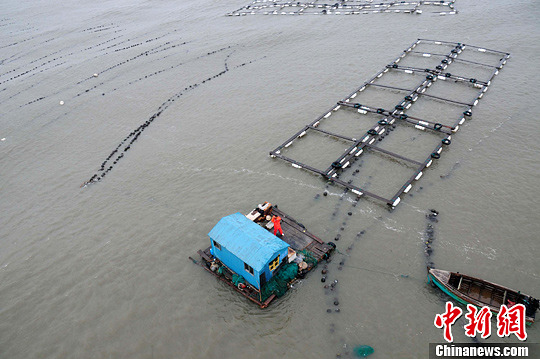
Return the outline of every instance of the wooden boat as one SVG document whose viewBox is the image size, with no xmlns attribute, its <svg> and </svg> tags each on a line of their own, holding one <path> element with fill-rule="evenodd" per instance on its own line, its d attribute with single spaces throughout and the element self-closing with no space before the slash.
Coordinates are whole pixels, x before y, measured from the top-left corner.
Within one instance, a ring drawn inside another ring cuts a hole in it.
<svg viewBox="0 0 540 359">
<path fill-rule="evenodd" d="M 539 307 L 539 300 L 515 290 L 477 278 L 462 274 L 428 267 L 428 282 L 438 287 L 445 293 L 457 301 L 463 304 L 471 304 L 477 307 L 487 306 L 495 314 L 499 312 L 501 305 L 505 304 L 509 307 L 515 304 L 523 304 L 526 308 L 526 320 L 528 325 L 534 322 L 536 311 Z"/>
</svg>

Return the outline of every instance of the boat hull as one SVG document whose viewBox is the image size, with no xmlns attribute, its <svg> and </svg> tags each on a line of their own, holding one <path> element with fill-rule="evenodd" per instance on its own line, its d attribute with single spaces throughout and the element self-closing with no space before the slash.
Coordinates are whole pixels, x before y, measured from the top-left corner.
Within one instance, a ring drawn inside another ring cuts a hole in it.
<svg viewBox="0 0 540 359">
<path fill-rule="evenodd" d="M 465 305 L 469 304 L 473 304 L 466 301 L 455 294 L 451 291 L 434 276 L 430 274 L 428 274 L 428 283 L 432 283 L 449 296 L 453 299 Z"/>
<path fill-rule="evenodd" d="M 478 308 L 485 306 L 487 306 L 493 313 L 498 314 L 500 310 L 500 306 L 496 306 L 488 304 L 470 297 L 460 292 L 450 285 L 449 284 L 450 275 L 459 275 L 459 273 L 455 273 L 438 269 L 428 268 L 428 282 L 433 284 L 450 297 L 456 301 L 464 305 L 471 304 Z M 468 279 L 477 281 L 498 289 L 507 291 L 511 293 L 516 293 L 514 290 L 489 282 L 476 278 L 465 276 Z M 526 321 L 527 325 L 534 323 L 534 318 L 527 316 Z"/>
</svg>

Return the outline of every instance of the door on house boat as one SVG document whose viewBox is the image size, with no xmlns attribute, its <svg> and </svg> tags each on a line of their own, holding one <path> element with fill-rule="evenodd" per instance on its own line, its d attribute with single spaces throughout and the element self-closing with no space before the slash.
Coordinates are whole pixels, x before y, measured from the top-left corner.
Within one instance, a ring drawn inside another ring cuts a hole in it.
<svg viewBox="0 0 540 359">
<path fill-rule="evenodd" d="M 260 274 L 260 286 L 262 289 L 262 287 L 266 282 L 266 277 L 265 272 L 264 272 Z"/>
</svg>

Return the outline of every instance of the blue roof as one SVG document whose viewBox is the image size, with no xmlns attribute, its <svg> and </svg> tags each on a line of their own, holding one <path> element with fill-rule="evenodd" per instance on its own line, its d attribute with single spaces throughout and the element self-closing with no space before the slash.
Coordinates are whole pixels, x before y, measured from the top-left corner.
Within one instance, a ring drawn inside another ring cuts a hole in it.
<svg viewBox="0 0 540 359">
<path fill-rule="evenodd" d="M 288 247 L 288 244 L 257 224 L 248 219 L 242 213 L 236 213 L 222 218 L 209 233 L 209 237 L 217 242 L 234 255 L 249 265 L 255 270 L 260 272 L 267 263 L 274 258 L 276 253 Z"/>
</svg>

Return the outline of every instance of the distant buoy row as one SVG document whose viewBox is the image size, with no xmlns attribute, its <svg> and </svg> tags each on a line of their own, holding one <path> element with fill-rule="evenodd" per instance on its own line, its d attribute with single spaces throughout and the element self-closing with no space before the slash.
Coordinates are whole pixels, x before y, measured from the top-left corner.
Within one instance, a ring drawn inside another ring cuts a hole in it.
<svg viewBox="0 0 540 359">
<path fill-rule="evenodd" d="M 32 68 L 16 75 L 10 78 L 0 82 L 0 85 L 19 78 L 37 70 L 38 69 L 54 61 L 56 61 L 56 59 L 53 59 L 36 66 L 35 66 Z"/>
<path fill-rule="evenodd" d="M 109 23 L 111 24 L 100 25 L 92 27 L 86 29 L 81 31 L 82 32 L 87 32 L 108 27 L 115 25 L 114 23 Z"/>
<path fill-rule="evenodd" d="M 187 86 L 178 93 L 174 95 L 160 105 L 156 112 L 147 120 L 137 128 L 128 134 L 107 157 L 102 163 L 98 171 L 88 180 L 80 186 L 83 187 L 101 181 L 124 156 L 126 152 L 130 150 L 132 145 L 140 136 L 143 131 L 169 107 L 176 100 L 180 98 L 183 94 L 200 86 L 216 78 L 221 76 L 230 71 L 229 66 L 227 62 L 232 53 L 226 56 L 224 66 L 226 68 L 222 71 L 205 79 L 198 83 Z M 237 68 L 242 67 L 254 61 L 252 60 L 236 66 L 234 67 Z"/>
<path fill-rule="evenodd" d="M 131 85 L 136 83 L 142 81 L 170 70 L 178 67 L 184 65 L 189 62 L 200 59 L 213 54 L 224 51 L 231 48 L 231 45 L 226 47 L 222 48 L 197 57 L 198 58 L 181 63 L 168 67 L 140 77 L 139 78 L 129 82 L 128 85 Z M 76 96 L 80 96 L 93 90 L 104 84 L 103 82 L 90 88 L 76 95 Z M 118 90 L 118 88 L 115 88 L 111 90 L 108 92 L 114 92 Z M 102 95 L 106 95 L 103 92 Z"/>
<path fill-rule="evenodd" d="M 326 295 L 331 295 L 330 303 L 330 307 L 326 309 L 326 313 L 340 313 L 341 311 L 339 297 L 339 292 L 337 286 L 339 281 L 336 275 L 330 284 L 324 284 L 323 288 Z M 336 243 L 329 242 L 342 257 L 337 266 L 337 270 L 342 271 L 345 265 L 347 259 L 354 247 L 354 242 L 349 244 L 345 252 L 345 254 L 338 251 Z M 347 215 L 339 226 L 338 232 L 333 240 L 337 242 L 340 240 L 345 229 L 349 218 L 352 214 L 352 207 L 347 213 Z M 324 283 L 328 280 L 330 269 L 329 264 L 332 260 L 328 258 L 321 271 L 322 276 L 320 281 Z M 336 217 L 337 213 L 344 202 L 343 200 L 345 195 L 349 192 L 348 188 L 344 188 L 342 194 L 339 198 L 338 202 L 335 207 L 332 217 Z M 365 232 L 364 229 L 356 234 L 355 241 L 359 240 L 360 238 Z M 356 196 L 353 201 L 352 206 L 353 208 L 357 206 L 360 197 Z M 330 333 L 335 329 L 333 322 L 330 326 Z M 326 188 L 324 193 L 326 193 L 330 183 L 327 183 Z M 359 172 L 354 172 L 353 175 L 354 176 Z M 335 306 L 332 309 L 331 305 Z"/>
<path fill-rule="evenodd" d="M 0 45 L 0 49 L 1 49 L 18 45 L 25 42 L 30 41 L 40 36 L 42 36 L 42 34 L 38 35 L 32 36 L 31 37 L 18 41 L 8 44 L 1 46 Z M 46 42 L 53 40 L 55 38 L 51 38 L 45 41 Z"/>
<path fill-rule="evenodd" d="M 425 233 L 425 237 L 423 242 L 424 246 L 424 252 L 426 259 L 426 265 L 429 267 L 434 267 L 434 263 L 432 262 L 430 258 L 433 252 L 432 244 L 435 238 L 435 232 L 433 224 L 438 222 L 438 218 L 439 212 L 434 209 L 430 209 L 428 214 L 425 215 L 428 220 L 428 224 L 427 222 Z"/>
<path fill-rule="evenodd" d="M 11 81 L 23 76 L 32 72 L 51 63 L 73 55 L 76 53 L 71 51 L 70 53 L 58 56 L 47 61 L 43 62 L 39 65 L 35 66 L 31 69 L 10 78 L 0 83 L 1 84 L 6 82 Z M 34 63 L 45 59 L 57 54 L 62 51 L 60 50 L 54 52 L 31 61 L 29 64 L 33 64 Z M 81 52 L 89 50 L 119 38 L 118 36 L 101 43 L 79 50 Z M 4 76 L 21 68 L 19 67 L 2 74 L 0 74 L 0 77 Z"/>
<path fill-rule="evenodd" d="M 159 49 L 163 46 L 167 44 L 170 44 L 170 42 L 167 42 L 163 44 L 142 52 L 123 61 L 117 63 L 99 72 L 99 74 L 102 74 L 112 70 L 120 66 L 124 65 L 128 63 L 144 56 L 149 56 L 147 55 Z M 81 84 L 93 78 L 97 77 L 95 73 L 94 75 L 88 77 L 84 79 L 77 82 L 77 84 Z M 175 46 L 179 46 L 187 44 L 189 42 L 184 42 L 182 43 Z M 128 48 L 133 47 L 133 45 L 129 46 Z M 117 49 L 118 51 L 123 50 L 121 49 Z"/>
<path fill-rule="evenodd" d="M 85 29 L 80 27 L 79 32 L 88 32 L 87 43 L 79 42 L 77 47 L 70 46 L 47 53 L 39 57 L 28 58 L 26 64 L 24 54 L 14 54 L 2 59 L 3 64 L 13 63 L 17 65 L 0 74 L 0 84 L 5 84 L 21 80 L 26 81 L 31 77 L 60 66 L 67 70 L 74 65 L 66 66 L 70 57 L 79 53 L 95 50 L 95 55 L 92 59 L 98 58 L 108 54 L 107 49 L 118 49 L 120 44 L 127 45 L 132 40 L 128 39 L 123 41 L 120 39 L 126 35 L 116 34 L 122 31 L 117 24 L 110 24 Z M 33 36 L 2 46 L 1 48 L 18 46 L 30 40 L 38 46 L 57 40 L 58 37 L 44 38 L 45 34 Z M 48 92 L 29 101 L 19 104 L 19 108 L 36 104 L 64 92 L 67 88 L 56 88 L 52 93 Z M 0 105 L 11 100 L 33 88 L 38 87 L 44 80 L 31 82 L 24 88 L 0 100 Z M 155 53 L 180 46 L 180 44 L 166 40 L 155 45 L 148 51 Z M 140 36 L 142 44 L 151 43 L 164 37 L 170 37 L 178 30 L 173 30 L 157 36 L 150 37 L 146 34 Z M 102 73 L 101 69 L 89 75 L 88 79 L 99 77 Z M 99 37 L 89 34 L 94 32 L 102 32 Z M 3 23 L 5 27 L 11 24 Z M 105 35 L 105 31 L 111 32 Z M 67 103 L 69 99 L 63 99 Z M 42 38 L 41 42 L 36 40 Z M 174 34 L 175 39 L 179 38 Z"/>
</svg>

